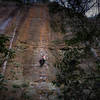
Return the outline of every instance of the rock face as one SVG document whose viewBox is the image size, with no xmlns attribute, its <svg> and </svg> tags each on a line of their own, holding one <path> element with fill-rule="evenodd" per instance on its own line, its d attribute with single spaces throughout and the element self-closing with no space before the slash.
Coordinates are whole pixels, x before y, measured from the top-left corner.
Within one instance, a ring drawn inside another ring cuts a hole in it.
<svg viewBox="0 0 100 100">
<path fill-rule="evenodd" d="M 49 49 L 49 47 L 48 47 L 52 40 L 49 22 L 49 18 L 48 9 L 45 5 L 34 5 L 28 10 L 27 15 L 22 25 L 20 25 L 20 27 L 18 31 L 17 32 L 17 37 L 15 42 L 14 43 L 14 48 L 16 51 L 16 55 L 12 62 L 13 63 L 9 63 L 7 69 L 6 74 L 6 78 L 10 80 L 10 82 L 8 81 L 9 94 L 10 92 L 11 94 L 11 96 L 17 100 L 23 99 L 24 100 L 57 100 L 57 95 L 56 95 L 58 90 L 56 86 L 52 84 L 52 81 L 55 80 L 56 76 L 56 70 L 54 66 L 55 61 L 55 57 L 51 51 Z M 44 65 L 41 68 L 39 62 L 39 61 L 42 56 L 44 56 L 46 57 L 46 61 Z M 15 95 L 12 95 L 11 91 L 16 92 Z M 18 98 L 14 96 L 19 94 L 21 96 Z M 12 87 L 14 88 L 9 88 L 9 86 Z M 27 86 L 26 84 L 27 82 Z M 56 53 L 56 50 L 55 51 Z"/>
<path fill-rule="evenodd" d="M 6 5 L 0 4 L 0 34 L 3 34 L 5 31 L 7 27 L 7 25 L 8 27 L 10 22 L 11 22 L 13 16 L 14 16 L 17 9 L 17 6 L 13 4 L 11 5 L 4 4 Z"/>
</svg>

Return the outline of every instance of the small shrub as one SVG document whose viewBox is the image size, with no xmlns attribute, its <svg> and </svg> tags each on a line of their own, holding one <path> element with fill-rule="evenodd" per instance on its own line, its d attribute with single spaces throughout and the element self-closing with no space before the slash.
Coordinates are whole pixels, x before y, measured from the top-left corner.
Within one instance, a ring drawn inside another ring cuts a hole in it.
<svg viewBox="0 0 100 100">
<path fill-rule="evenodd" d="M 28 87 L 29 85 L 26 83 L 24 83 L 20 86 L 24 87 Z"/>
<path fill-rule="evenodd" d="M 14 88 L 20 88 L 20 85 L 14 84 L 11 86 Z"/>
<path fill-rule="evenodd" d="M 0 92 L 2 90 L 6 90 L 7 91 L 8 90 L 7 86 L 6 82 L 7 84 L 7 82 L 2 74 L 0 72 Z"/>
<path fill-rule="evenodd" d="M 13 62 L 14 66 L 18 68 L 19 66 L 20 68 L 21 64 L 17 62 Z"/>
</svg>

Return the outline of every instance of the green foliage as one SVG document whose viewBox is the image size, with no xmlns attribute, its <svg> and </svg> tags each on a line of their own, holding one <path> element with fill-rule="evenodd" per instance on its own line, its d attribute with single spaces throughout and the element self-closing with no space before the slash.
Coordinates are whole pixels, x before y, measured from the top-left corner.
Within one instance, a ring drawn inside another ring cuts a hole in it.
<svg viewBox="0 0 100 100">
<path fill-rule="evenodd" d="M 22 65 L 18 62 L 13 62 L 14 66 L 17 68 L 21 66 Z"/>
<path fill-rule="evenodd" d="M 24 92 L 22 96 L 24 99 L 28 100 L 32 100 L 32 97 L 30 95 L 29 96 L 27 92 Z"/>
<path fill-rule="evenodd" d="M 56 2 L 52 2 L 54 3 L 51 3 L 47 6 L 49 7 L 49 11 L 51 18 L 50 22 L 51 26 L 51 28 L 52 28 L 54 32 L 58 32 L 65 33 L 66 31 L 65 26 L 66 28 L 66 23 L 64 23 L 66 18 L 66 16 L 68 13 L 68 9 L 64 8 L 66 7 L 61 6 Z"/>
<path fill-rule="evenodd" d="M 96 62 L 96 70 L 100 75 L 100 61 L 98 59 Z"/>
<path fill-rule="evenodd" d="M 0 72 L 0 91 L 4 90 L 8 90 L 6 86 L 8 86 L 6 84 L 7 82 L 4 78 L 4 77 Z"/>
<path fill-rule="evenodd" d="M 20 88 L 20 85 L 14 84 L 11 86 L 14 88 Z"/>
<path fill-rule="evenodd" d="M 8 44 L 10 39 L 9 38 L 9 37 L 4 35 L 0 35 L 0 67 L 6 59 L 13 59 L 11 58 L 13 58 L 15 53 L 13 49 L 9 49 L 7 45 Z M 7 55 L 9 55 L 9 57 L 7 58 Z"/>
<path fill-rule="evenodd" d="M 51 3 L 49 5 L 49 10 L 51 17 L 50 24 L 51 22 L 51 27 L 54 31 L 55 32 L 68 33 L 67 30 L 68 26 L 69 27 L 72 29 L 69 31 L 76 35 L 76 37 L 66 42 L 68 42 L 71 46 L 71 42 L 73 44 L 75 43 L 84 42 L 88 41 L 92 43 L 92 40 L 93 42 L 95 37 L 99 37 L 100 30 L 99 29 L 97 26 L 96 22 L 94 21 L 97 21 L 98 19 L 97 17 L 97 20 L 95 19 L 96 20 L 88 19 L 85 15 L 84 17 L 81 13 L 77 13 L 71 9 L 66 8 L 62 6 L 55 2 Z"/>
<path fill-rule="evenodd" d="M 9 51 L 6 47 L 6 44 L 9 40 L 9 38 L 3 35 L 0 35 L 0 53 L 4 54 L 5 57 L 7 55 Z"/>
<path fill-rule="evenodd" d="M 58 65 L 57 63 L 57 67 L 62 71 L 62 69 L 65 73 L 70 67 L 70 70 L 68 71 L 73 71 L 73 67 L 74 69 L 76 65 L 77 66 L 79 64 L 79 60 L 82 55 L 84 55 L 84 50 L 79 48 L 67 48 L 65 52 L 64 51 L 64 56 L 62 60 Z M 65 69 L 64 70 L 64 68 L 65 68 Z M 71 68 L 72 68 L 72 69 L 71 70 Z"/>
<path fill-rule="evenodd" d="M 65 40 L 65 43 L 69 45 L 72 45 L 77 43 L 81 41 L 77 38 L 73 38 L 69 40 Z"/>
<path fill-rule="evenodd" d="M 55 84 L 59 87 L 60 87 L 62 94 L 61 96 L 60 94 L 60 98 L 64 98 L 62 99 L 67 100 L 65 99 L 71 100 L 98 100 L 99 96 L 99 91 L 98 86 L 97 84 L 99 83 L 98 79 L 99 79 L 94 72 L 89 73 L 85 73 L 84 70 L 79 67 L 80 61 L 80 57 L 81 59 L 84 54 L 84 50 L 79 48 L 74 48 L 70 47 L 72 48 L 68 48 L 64 53 L 63 59 L 58 63 L 57 62 L 56 66 L 59 70 L 59 73 L 57 75 L 57 79 L 54 81 L 52 82 Z"/>
<path fill-rule="evenodd" d="M 91 41 L 89 42 L 93 41 L 94 37 L 97 37 L 99 35 L 99 31 L 95 26 L 97 25 L 90 24 L 88 23 L 87 25 L 83 25 L 85 24 L 81 25 L 81 29 L 77 31 L 76 32 L 76 37 L 79 41 L 79 42 L 83 41 L 83 42 L 87 41 Z M 78 28 L 77 27 L 77 29 L 78 29 Z"/>
<path fill-rule="evenodd" d="M 29 86 L 28 83 L 23 83 L 21 86 L 24 88 Z"/>
<path fill-rule="evenodd" d="M 9 50 L 8 50 L 6 45 L 9 40 L 9 38 L 3 35 L 0 35 L 0 66 L 1 66 L 6 58 L 7 54 L 8 54 Z"/>
<path fill-rule="evenodd" d="M 62 11 L 63 7 L 62 9 L 62 5 L 61 7 L 57 2 L 52 2 L 54 3 L 49 3 L 48 5 L 50 14 L 54 14 L 59 12 Z"/>
<path fill-rule="evenodd" d="M 9 52 L 9 59 L 10 59 L 14 58 L 15 54 L 15 51 L 12 49 L 10 49 Z"/>
<path fill-rule="evenodd" d="M 71 39 L 66 37 L 65 42 L 67 45 L 67 46 L 64 52 L 63 59 L 60 61 L 56 63 L 56 67 L 59 69 L 59 73 L 57 75 L 57 80 L 53 81 L 53 83 L 57 85 L 61 89 L 62 95 L 60 95 L 60 100 L 61 98 L 61 97 L 65 100 L 98 100 L 99 96 L 99 92 L 100 92 L 98 88 L 99 88 L 100 79 L 99 74 L 100 73 L 99 62 L 97 62 L 97 66 L 95 71 L 93 70 L 88 73 L 87 73 L 79 66 L 82 58 L 86 59 L 86 55 L 90 54 L 89 53 L 90 48 L 94 42 L 96 37 L 98 38 L 99 36 L 100 31 L 96 25 L 96 22 L 92 21 L 92 20 L 87 18 L 81 14 L 79 13 L 77 13 L 70 9 L 65 8 L 54 2 L 49 5 L 49 11 L 52 19 L 51 20 L 51 25 L 53 30 L 56 30 L 56 32 L 67 33 L 66 30 L 67 26 L 68 27 L 70 28 L 70 32 L 68 32 L 68 33 L 72 32 L 74 36 L 73 35 Z M 89 45 L 87 46 L 86 42 L 87 43 L 88 41 Z M 70 47 L 70 48 L 68 47 L 69 45 Z M 79 48 L 80 47 L 82 48 Z"/>
</svg>

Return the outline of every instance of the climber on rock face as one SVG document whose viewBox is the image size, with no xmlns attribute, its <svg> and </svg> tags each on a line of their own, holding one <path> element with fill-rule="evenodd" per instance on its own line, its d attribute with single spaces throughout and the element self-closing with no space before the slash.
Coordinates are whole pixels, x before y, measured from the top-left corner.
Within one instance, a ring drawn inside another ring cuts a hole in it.
<svg viewBox="0 0 100 100">
<path fill-rule="evenodd" d="M 43 66 L 46 60 L 46 57 L 45 56 L 41 56 L 43 57 L 39 60 L 40 66 L 41 68 Z"/>
</svg>

